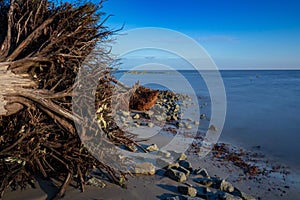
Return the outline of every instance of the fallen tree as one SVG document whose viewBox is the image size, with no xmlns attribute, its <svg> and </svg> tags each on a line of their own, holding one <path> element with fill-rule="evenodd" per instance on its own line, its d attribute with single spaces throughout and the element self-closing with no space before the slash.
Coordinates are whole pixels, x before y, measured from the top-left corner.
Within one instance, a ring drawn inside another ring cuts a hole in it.
<svg viewBox="0 0 300 200">
<path fill-rule="evenodd" d="M 97 45 L 97 54 L 102 60 L 98 65 L 97 73 L 101 74 L 98 82 L 95 106 L 99 106 L 106 101 L 114 86 L 112 82 L 116 82 L 111 75 L 111 69 L 109 65 L 112 61 L 106 46 L 114 32 L 103 25 L 109 16 L 102 18 L 106 15 L 101 11 L 103 1 L 96 5 L 92 3 L 76 4 L 63 3 L 59 5 L 47 0 L 12 0 L 8 1 L 2 0 L 0 4 L 0 148 L 0 190 L 2 196 L 5 189 L 10 186 L 14 188 L 18 186 L 25 187 L 28 183 L 32 184 L 35 174 L 45 178 L 56 177 L 61 180 L 61 185 L 55 198 L 63 196 L 66 187 L 73 180 L 77 181 L 79 187 L 84 191 L 84 183 L 90 171 L 95 168 L 102 169 L 110 180 L 118 184 L 123 184 L 124 176 L 123 172 L 117 172 L 100 160 L 93 157 L 83 145 L 77 133 L 74 122 L 80 123 L 82 119 L 72 113 L 72 94 L 77 74 L 82 63 Z M 134 144 L 133 140 L 125 136 L 124 132 L 115 128 L 115 130 L 104 130 L 105 134 L 109 131 L 115 133 L 110 139 L 119 144 Z M 113 119 L 107 118 L 107 122 Z M 110 105 L 107 101 L 108 109 Z"/>
</svg>

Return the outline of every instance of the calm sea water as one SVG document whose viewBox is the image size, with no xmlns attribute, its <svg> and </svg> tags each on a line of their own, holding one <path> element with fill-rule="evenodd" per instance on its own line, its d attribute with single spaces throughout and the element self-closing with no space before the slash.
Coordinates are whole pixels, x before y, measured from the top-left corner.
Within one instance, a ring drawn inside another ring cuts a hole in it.
<svg viewBox="0 0 300 200">
<path fill-rule="evenodd" d="M 267 155 L 278 161 L 293 166 L 300 171 L 300 71 L 286 71 L 272 70 L 268 71 L 235 70 L 231 71 L 221 71 L 220 73 L 225 87 L 227 110 L 225 124 L 221 135 L 220 140 L 243 146 L 248 149 L 260 145 L 263 152 Z M 124 82 L 130 85 L 138 80 L 143 84 L 153 88 L 162 89 L 168 88 L 173 90 L 177 88 L 179 92 L 188 93 L 194 90 L 199 98 L 199 105 L 207 104 L 207 107 L 202 109 L 209 117 L 210 113 L 210 99 L 209 92 L 203 79 L 197 71 L 188 71 L 168 72 L 151 72 L 144 74 L 124 74 L 124 72 L 119 72 L 115 75 Z M 193 90 L 187 89 L 190 85 Z M 182 82 L 188 82 L 187 86 Z M 212 72 L 202 72 L 209 74 Z M 178 78 L 179 76 L 184 78 Z"/>
</svg>

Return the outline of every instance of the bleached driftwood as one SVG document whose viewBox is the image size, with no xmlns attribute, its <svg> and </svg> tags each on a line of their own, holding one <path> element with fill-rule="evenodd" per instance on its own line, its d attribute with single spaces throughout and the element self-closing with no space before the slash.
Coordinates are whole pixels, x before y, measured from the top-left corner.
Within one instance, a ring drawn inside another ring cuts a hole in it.
<svg viewBox="0 0 300 200">
<path fill-rule="evenodd" d="M 26 88 L 31 88 L 36 87 L 36 83 L 30 79 L 28 74 L 21 74 L 15 75 L 12 71 L 7 68 L 9 68 L 9 64 L 5 63 L 0 63 L 0 116 L 3 115 L 5 116 L 13 114 L 17 112 L 24 107 L 23 106 L 22 104 L 11 101 L 11 98 Z"/>
</svg>

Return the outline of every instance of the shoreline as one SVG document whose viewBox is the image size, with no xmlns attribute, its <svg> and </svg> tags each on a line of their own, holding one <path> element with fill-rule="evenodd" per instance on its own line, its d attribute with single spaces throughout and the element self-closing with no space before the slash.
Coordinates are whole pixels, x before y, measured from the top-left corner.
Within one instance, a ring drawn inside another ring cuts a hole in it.
<svg viewBox="0 0 300 200">
<path fill-rule="evenodd" d="M 260 161 L 255 164 L 266 164 L 266 166 L 270 168 L 267 173 L 260 173 L 254 176 L 250 176 L 244 173 L 243 169 L 237 166 L 230 160 L 219 160 L 210 153 L 204 159 L 198 159 L 195 155 L 188 153 L 188 159 L 192 164 L 194 168 L 203 168 L 207 170 L 211 177 L 218 177 L 226 180 L 242 191 L 253 196 L 257 199 L 295 199 L 296 196 L 300 188 L 300 181 L 295 176 L 299 176 L 284 166 L 278 166 L 278 163 L 254 151 L 248 151 L 230 144 L 225 144 L 226 147 L 242 150 L 244 153 L 241 157 L 247 161 L 253 159 L 253 155 L 257 155 Z M 74 188 L 74 186 L 69 186 L 67 190 L 66 195 L 63 199 L 162 199 L 166 199 L 166 197 L 178 196 L 177 185 L 183 185 L 164 176 L 161 170 L 157 170 L 155 175 L 151 176 L 139 176 L 129 177 L 129 181 L 127 183 L 127 190 L 111 183 L 104 181 L 107 186 L 103 188 L 92 186 L 87 186 L 85 192 L 81 193 L 79 189 Z M 35 200 L 42 199 L 50 199 L 57 189 L 49 182 L 41 180 L 36 189 L 27 188 L 25 191 L 11 191 L 7 190 L 4 195 L 3 199 L 31 199 Z M 189 184 L 195 185 L 191 178 L 187 180 Z M 217 143 L 220 145 L 225 143 Z"/>
</svg>

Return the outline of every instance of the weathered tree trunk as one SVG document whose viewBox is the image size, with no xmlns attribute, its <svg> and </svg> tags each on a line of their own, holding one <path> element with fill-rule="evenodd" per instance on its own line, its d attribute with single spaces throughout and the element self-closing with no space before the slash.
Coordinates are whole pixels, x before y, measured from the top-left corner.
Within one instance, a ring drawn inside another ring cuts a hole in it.
<svg viewBox="0 0 300 200">
<path fill-rule="evenodd" d="M 7 116 L 15 113 L 19 111 L 24 107 L 21 103 L 14 102 L 12 101 L 12 97 L 14 97 L 18 94 L 25 91 L 23 90 L 26 88 L 36 88 L 37 86 L 35 82 L 30 79 L 29 75 L 25 73 L 23 74 L 15 74 L 10 70 L 8 69 L 9 65 L 5 63 L 0 63 L 0 115 L 2 115 Z"/>
</svg>

